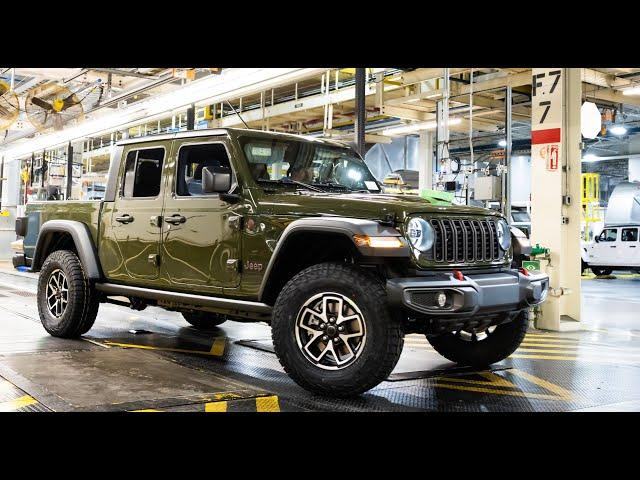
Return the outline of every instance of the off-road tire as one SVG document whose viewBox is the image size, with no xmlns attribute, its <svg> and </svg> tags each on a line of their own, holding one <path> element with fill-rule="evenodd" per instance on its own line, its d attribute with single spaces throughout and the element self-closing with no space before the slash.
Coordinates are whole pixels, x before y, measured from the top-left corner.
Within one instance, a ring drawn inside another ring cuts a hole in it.
<svg viewBox="0 0 640 480">
<path fill-rule="evenodd" d="M 286 372 L 297 384 L 314 393 L 343 397 L 358 395 L 374 387 L 387 378 L 399 360 L 403 345 L 403 333 L 400 318 L 392 313 L 387 305 L 385 288 L 378 278 L 356 266 L 339 263 L 322 263 L 308 268 L 298 273 L 284 286 L 275 303 L 271 324 L 274 348 L 281 364 Z M 332 292 L 345 296 L 360 308 L 366 331 L 366 338 L 360 354 L 353 362 L 338 370 L 326 370 L 315 365 L 305 357 L 296 340 L 295 327 L 298 314 L 301 308 L 311 297 L 323 292 Z"/>
<path fill-rule="evenodd" d="M 609 275 L 612 273 L 612 269 L 592 266 L 590 267 L 593 273 L 597 276 L 604 276 Z"/>
<path fill-rule="evenodd" d="M 99 304 L 98 297 L 93 287 L 87 277 L 79 259 L 74 252 L 66 250 L 56 250 L 45 259 L 40 272 L 38 283 L 38 297 L 37 302 L 40 319 L 46 331 L 53 336 L 64 338 L 76 338 L 90 330 L 94 323 L 98 312 Z M 51 274 L 59 269 L 63 271 L 68 283 L 68 298 L 66 306 L 61 316 L 57 318 L 50 312 L 47 303 L 47 285 Z"/>
<path fill-rule="evenodd" d="M 506 358 L 516 350 L 524 339 L 529 324 L 528 311 L 521 311 L 514 320 L 497 326 L 486 338 L 474 342 L 461 338 L 455 331 L 435 336 L 427 336 L 428 341 L 439 354 L 451 361 L 465 366 L 484 367 L 500 361 Z"/>
<path fill-rule="evenodd" d="M 224 315 L 206 312 L 182 312 L 182 315 L 187 322 L 197 329 L 202 330 L 207 330 L 220 325 L 224 323 L 227 319 Z"/>
<path fill-rule="evenodd" d="M 581 275 L 584 275 L 585 272 L 589 267 L 588 263 L 581 259 Z"/>
</svg>

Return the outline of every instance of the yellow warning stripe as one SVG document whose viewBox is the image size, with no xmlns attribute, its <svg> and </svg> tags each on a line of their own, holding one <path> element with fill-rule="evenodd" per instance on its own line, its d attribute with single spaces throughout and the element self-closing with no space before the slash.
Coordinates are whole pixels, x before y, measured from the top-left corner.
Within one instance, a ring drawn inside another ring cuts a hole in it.
<svg viewBox="0 0 640 480">
<path fill-rule="evenodd" d="M 132 410 L 129 412 L 141 413 L 158 412 L 162 412 L 162 410 L 156 409 L 141 409 L 137 410 Z"/>
<path fill-rule="evenodd" d="M 28 395 L 25 395 L 14 400 L 0 403 L 0 412 L 8 412 L 15 411 L 28 406 L 33 405 L 39 403 L 34 398 Z"/>
<path fill-rule="evenodd" d="M 270 396 L 266 397 L 260 397 L 256 398 L 256 408 L 257 412 L 280 412 L 279 400 L 277 396 Z"/>
<path fill-rule="evenodd" d="M 217 402 L 209 402 L 205 404 L 205 412 L 227 412 L 228 408 L 228 402 L 226 401 L 221 401 Z"/>
<path fill-rule="evenodd" d="M 207 351 L 186 349 L 165 347 L 160 347 L 144 345 L 123 343 L 107 341 L 104 343 L 111 346 L 116 346 L 124 348 L 134 348 L 146 350 L 168 351 L 172 352 L 185 353 L 206 355 L 213 356 L 220 356 L 224 351 L 224 344 L 222 348 L 222 353 L 219 353 L 219 345 L 218 347 L 214 341 L 211 351 Z"/>
<path fill-rule="evenodd" d="M 224 353 L 226 345 L 226 339 L 221 337 L 222 338 L 216 338 L 213 343 L 209 353 L 210 354 L 214 356 L 222 356 Z"/>
</svg>

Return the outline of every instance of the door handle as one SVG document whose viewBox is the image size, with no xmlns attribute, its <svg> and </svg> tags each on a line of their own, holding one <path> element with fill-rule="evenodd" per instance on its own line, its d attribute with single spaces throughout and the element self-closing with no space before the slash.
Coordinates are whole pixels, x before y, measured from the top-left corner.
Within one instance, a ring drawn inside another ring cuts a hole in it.
<svg viewBox="0 0 640 480">
<path fill-rule="evenodd" d="M 610 246 L 610 248 L 618 248 L 615 246 Z"/>
<path fill-rule="evenodd" d="M 126 224 L 130 223 L 134 221 L 134 217 L 128 214 L 125 214 L 121 216 L 115 218 L 116 221 L 120 223 Z"/>
<path fill-rule="evenodd" d="M 186 217 L 176 213 L 171 216 L 168 216 L 164 217 L 164 221 L 173 225 L 178 225 L 186 222 Z"/>
<path fill-rule="evenodd" d="M 636 246 L 634 245 L 630 245 L 629 248 L 636 248 Z"/>
</svg>

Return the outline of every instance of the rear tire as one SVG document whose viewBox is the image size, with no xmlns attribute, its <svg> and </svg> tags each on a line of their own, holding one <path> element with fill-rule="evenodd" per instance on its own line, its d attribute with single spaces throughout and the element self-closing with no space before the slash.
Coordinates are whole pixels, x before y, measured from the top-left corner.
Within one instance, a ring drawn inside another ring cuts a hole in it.
<svg viewBox="0 0 640 480">
<path fill-rule="evenodd" d="M 90 330 L 94 323 L 98 312 L 99 304 L 98 298 L 91 284 L 86 275 L 79 259 L 74 252 L 66 250 L 58 250 L 49 255 L 42 266 L 38 282 L 38 308 L 40 319 L 46 331 L 55 337 L 68 338 L 76 338 Z"/>
<path fill-rule="evenodd" d="M 478 367 L 484 367 L 502 360 L 508 357 L 519 347 L 525 336 L 529 324 L 528 311 L 524 310 L 515 319 L 507 323 L 497 325 L 491 333 L 486 332 L 484 337 L 480 339 L 480 333 L 476 337 L 476 341 L 473 340 L 473 336 L 465 332 L 451 332 L 436 336 L 427 336 L 428 340 L 435 350 L 450 361 L 463 365 Z"/>
<path fill-rule="evenodd" d="M 612 269 L 606 268 L 590 266 L 592 271 L 596 276 L 600 276 L 609 275 L 612 273 Z"/>
<path fill-rule="evenodd" d="M 182 312 L 184 319 L 194 327 L 200 330 L 208 330 L 214 327 L 216 327 L 224 323 L 227 319 L 225 316 L 213 313 L 203 312 Z"/>
<path fill-rule="evenodd" d="M 385 287 L 376 277 L 353 265 L 337 263 L 324 263 L 309 267 L 296 275 L 284 286 L 275 303 L 272 319 L 272 338 L 278 358 L 285 371 L 297 384 L 314 393 L 343 397 L 358 395 L 374 387 L 387 378 L 399 360 L 403 345 L 403 333 L 400 319 L 388 309 Z"/>
</svg>

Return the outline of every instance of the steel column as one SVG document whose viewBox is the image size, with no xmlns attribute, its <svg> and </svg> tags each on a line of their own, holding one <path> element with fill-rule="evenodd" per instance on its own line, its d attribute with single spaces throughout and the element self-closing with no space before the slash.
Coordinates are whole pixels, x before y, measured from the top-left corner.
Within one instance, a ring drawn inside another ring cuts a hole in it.
<svg viewBox="0 0 640 480">
<path fill-rule="evenodd" d="M 511 167 L 512 145 L 512 86 L 506 86 L 505 105 L 505 126 L 506 138 L 505 155 L 504 159 L 505 163 L 505 170 L 503 174 L 502 187 L 503 212 L 506 217 L 508 222 L 511 222 Z"/>
<path fill-rule="evenodd" d="M 364 158 L 365 152 L 365 132 L 366 112 L 365 97 L 366 75 L 366 68 L 356 68 L 355 77 L 355 141 L 356 149 Z"/>
<path fill-rule="evenodd" d="M 195 107 L 193 104 L 187 109 L 186 114 L 186 126 L 187 130 L 194 130 L 195 126 Z"/>
<path fill-rule="evenodd" d="M 71 196 L 73 177 L 73 147 L 70 141 L 67 150 L 67 176 L 66 191 L 65 200 L 69 200 Z"/>
</svg>

